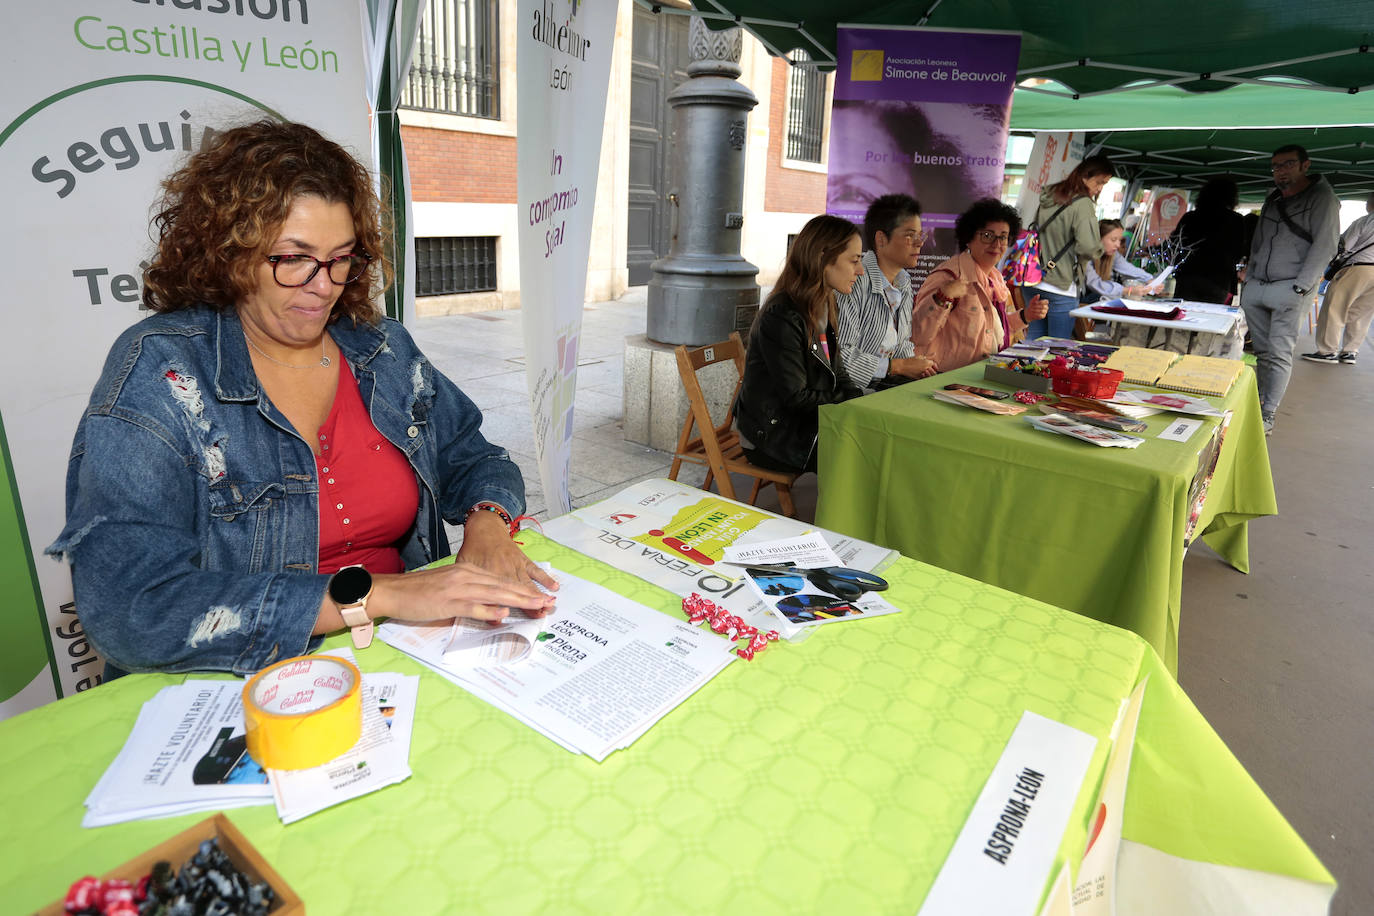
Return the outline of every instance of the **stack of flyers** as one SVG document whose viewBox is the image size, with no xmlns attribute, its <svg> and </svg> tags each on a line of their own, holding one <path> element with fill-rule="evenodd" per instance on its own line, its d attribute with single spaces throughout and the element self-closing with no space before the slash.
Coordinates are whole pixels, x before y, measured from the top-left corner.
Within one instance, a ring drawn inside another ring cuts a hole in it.
<svg viewBox="0 0 1374 916">
<path fill-rule="evenodd" d="M 234 681 L 189 680 L 163 689 L 142 705 L 130 737 L 85 800 L 86 813 L 81 824 L 89 828 L 129 821 L 272 803 L 272 791 L 266 772 L 247 754 L 241 683 Z"/>
<path fill-rule="evenodd" d="M 1206 416 L 1221 417 L 1223 412 L 1204 398 L 1177 392 L 1153 392 L 1140 390 L 1119 391 L 1113 400 L 1117 402 L 1154 407 L 1173 412 Z"/>
<path fill-rule="evenodd" d="M 403 781 L 413 775 L 408 762 L 420 677 L 389 673 L 364 673 L 362 685 L 363 722 L 359 741 L 340 756 L 320 766 L 299 770 L 268 770 L 278 815 L 285 825 L 331 806 Z"/>
<path fill-rule="evenodd" d="M 296 771 L 264 770 L 247 752 L 241 681 L 191 680 L 161 690 L 143 706 L 128 740 L 85 801 L 84 828 L 124 822 L 275 802 L 282 822 L 289 824 L 321 809 L 409 778 L 408 756 L 419 678 L 391 673 L 363 674 L 362 692 L 363 708 L 362 736 L 352 749 L 319 767 Z M 352 659 L 349 649 L 332 653 Z"/>
<path fill-rule="evenodd" d="M 1037 429 L 1069 437 L 1100 446 L 1109 447 L 1136 448 L 1146 440 L 1107 429 L 1075 421 L 1058 413 L 1052 413 L 1042 417 L 1033 416 L 1026 419 Z"/>
<path fill-rule="evenodd" d="M 1058 404 L 1053 405 L 1045 403 L 1039 405 L 1040 410 L 1045 413 L 1060 413 L 1082 422 L 1122 432 L 1143 432 L 1148 428 L 1145 423 L 1107 411 L 1061 400 Z"/>
<path fill-rule="evenodd" d="M 1012 404 L 983 397 L 965 391 L 940 389 L 932 392 L 932 397 L 943 401 L 1000 415 L 1016 415 L 1026 411 L 1026 406 L 1018 404 Z"/>
</svg>

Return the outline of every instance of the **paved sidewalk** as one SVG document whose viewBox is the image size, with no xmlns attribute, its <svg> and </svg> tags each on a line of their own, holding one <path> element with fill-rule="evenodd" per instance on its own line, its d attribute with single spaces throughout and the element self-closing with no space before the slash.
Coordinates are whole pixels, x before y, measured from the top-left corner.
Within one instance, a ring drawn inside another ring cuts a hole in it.
<svg viewBox="0 0 1374 916">
<path fill-rule="evenodd" d="M 590 504 L 636 481 L 668 475 L 672 455 L 623 440 L 623 363 L 626 336 L 645 333 L 646 287 L 638 287 L 618 301 L 590 303 L 585 308 L 575 400 L 570 490 L 575 507 Z M 484 413 L 483 435 L 508 450 L 525 475 L 528 513 L 542 520 L 549 517 L 536 462 L 527 391 L 521 309 L 415 319 L 410 326 L 423 351 L 437 367 L 457 383 Z M 704 469 L 685 466 L 679 479 L 698 487 L 704 478 Z"/>
</svg>

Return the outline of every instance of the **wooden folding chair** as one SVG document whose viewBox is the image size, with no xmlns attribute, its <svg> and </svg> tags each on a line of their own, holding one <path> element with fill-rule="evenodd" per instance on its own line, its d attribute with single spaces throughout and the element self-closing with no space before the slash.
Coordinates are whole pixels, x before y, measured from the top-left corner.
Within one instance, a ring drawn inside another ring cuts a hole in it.
<svg viewBox="0 0 1374 916">
<path fill-rule="evenodd" d="M 755 478 L 748 504 L 755 505 L 762 485 L 773 484 L 784 515 L 795 517 L 795 509 L 790 490 L 798 474 L 755 467 L 746 459 L 737 433 L 733 428 L 733 405 L 741 386 L 745 360 L 743 347 L 738 333 L 734 331 L 726 341 L 693 349 L 680 344 L 675 351 L 680 375 L 688 398 L 689 406 L 668 477 L 675 481 L 683 461 L 706 465 L 707 472 L 702 488 L 709 490 L 714 479 L 722 496 L 737 499 L 730 474 L 737 473 Z M 733 359 L 736 369 L 736 380 L 723 421 L 719 426 L 713 423 L 708 405 L 697 375 L 698 370 Z"/>
</svg>

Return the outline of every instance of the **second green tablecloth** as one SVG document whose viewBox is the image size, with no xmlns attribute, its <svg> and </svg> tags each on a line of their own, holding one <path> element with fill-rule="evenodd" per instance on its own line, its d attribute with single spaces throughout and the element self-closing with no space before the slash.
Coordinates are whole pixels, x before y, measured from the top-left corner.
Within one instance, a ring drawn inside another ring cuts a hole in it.
<svg viewBox="0 0 1374 916">
<path fill-rule="evenodd" d="M 1134 631 L 1153 645 L 1171 672 L 1176 670 L 1189 485 L 1197 469 L 1197 454 L 1219 421 L 1210 418 L 1184 443 L 1155 438 L 1176 415 L 1166 413 L 1150 418 L 1145 443 L 1135 449 L 1101 448 L 1033 429 L 1023 415 L 1006 418 L 938 401 L 930 393 L 951 381 L 1011 390 L 982 380 L 982 364 L 976 365 L 823 409 L 820 413 L 818 525 L 898 549 L 902 554 Z M 1204 541 L 1238 570 L 1248 572 L 1247 520 L 1277 512 L 1253 372 L 1247 367 L 1220 405 L 1234 412 L 1198 526 Z"/>
</svg>

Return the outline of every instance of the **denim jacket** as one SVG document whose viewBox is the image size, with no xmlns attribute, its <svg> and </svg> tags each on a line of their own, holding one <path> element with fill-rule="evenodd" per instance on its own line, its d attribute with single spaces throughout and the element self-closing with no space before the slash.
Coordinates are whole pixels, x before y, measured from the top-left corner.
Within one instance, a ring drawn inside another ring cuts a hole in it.
<svg viewBox="0 0 1374 916">
<path fill-rule="evenodd" d="M 150 317 L 125 331 L 113 346 L 76 433 L 67 471 L 67 525 L 46 552 L 70 561 L 78 613 L 86 634 L 110 664 L 129 671 L 225 670 L 244 675 L 319 645 L 311 636 L 329 577 L 317 573 L 319 529 L 318 482 L 312 449 L 260 389 L 236 312 L 200 308 Z M 419 510 L 400 555 L 409 569 L 449 554 L 443 519 L 455 522 L 478 501 L 491 500 L 516 515 L 524 509 L 524 487 L 520 472 L 504 450 L 488 443 L 479 432 L 483 417 L 472 401 L 428 362 L 403 327 L 390 319 L 375 327 L 341 319 L 329 331 L 351 367 L 375 427 L 407 457 L 419 480 Z"/>
</svg>

